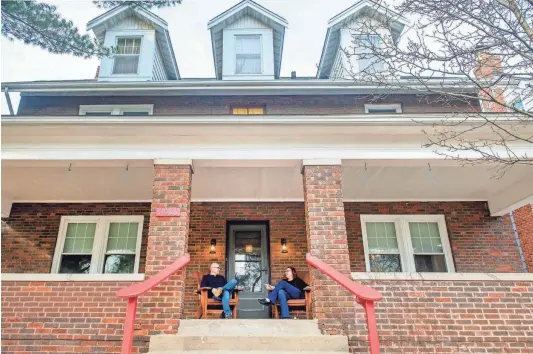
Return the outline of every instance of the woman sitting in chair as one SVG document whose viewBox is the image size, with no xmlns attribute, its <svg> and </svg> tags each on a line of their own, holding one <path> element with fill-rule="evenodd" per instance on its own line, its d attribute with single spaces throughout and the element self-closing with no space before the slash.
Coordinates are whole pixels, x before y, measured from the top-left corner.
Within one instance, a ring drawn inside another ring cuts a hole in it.
<svg viewBox="0 0 533 354">
<path fill-rule="evenodd" d="M 289 266 L 286 270 L 286 279 L 281 280 L 274 288 L 272 285 L 267 284 L 266 287 L 271 292 L 267 298 L 257 300 L 263 305 L 275 305 L 277 300 L 279 301 L 281 310 L 281 319 L 289 319 L 290 317 L 289 309 L 287 301 L 291 299 L 303 299 L 305 295 L 304 290 L 308 285 L 307 283 L 298 277 L 295 268 Z"/>
</svg>

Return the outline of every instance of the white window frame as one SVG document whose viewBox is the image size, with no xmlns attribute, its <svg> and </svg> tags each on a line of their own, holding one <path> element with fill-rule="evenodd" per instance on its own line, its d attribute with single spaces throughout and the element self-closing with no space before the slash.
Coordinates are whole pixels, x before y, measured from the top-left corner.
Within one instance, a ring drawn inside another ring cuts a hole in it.
<svg viewBox="0 0 533 354">
<path fill-rule="evenodd" d="M 138 58 L 137 69 L 135 73 L 119 74 L 114 72 L 115 64 L 115 57 L 117 56 L 128 55 L 135 55 L 133 54 L 114 54 L 113 59 L 111 70 L 111 75 L 120 77 L 129 76 L 135 76 L 139 75 L 139 73 L 141 66 L 141 58 L 143 43 L 143 36 L 141 35 L 130 35 L 132 36 L 125 35 L 115 36 L 115 47 L 119 48 L 118 47 L 118 41 L 121 39 L 140 39 L 140 44 Z"/>
<path fill-rule="evenodd" d="M 95 235 L 93 245 L 91 263 L 89 274 L 105 274 L 103 271 L 106 250 L 109 232 L 110 223 L 114 222 L 129 223 L 135 222 L 139 224 L 137 237 L 137 241 L 135 253 L 135 261 L 133 274 L 137 274 L 139 270 L 140 255 L 142 240 L 142 236 L 144 217 L 143 215 L 120 215 L 116 216 L 62 216 L 59 229 L 54 256 L 52 264 L 51 273 L 59 273 L 59 272 L 66 234 L 69 223 L 96 223 Z"/>
<path fill-rule="evenodd" d="M 133 105 L 79 105 L 79 115 L 86 115 L 86 113 L 111 113 L 111 115 L 123 115 L 124 112 L 146 112 L 150 115 L 153 115 L 153 104 L 137 104 Z"/>
<path fill-rule="evenodd" d="M 365 258 L 366 271 L 371 272 L 370 266 L 366 222 L 392 222 L 395 224 L 396 234 L 402 270 L 402 273 L 416 273 L 414 258 L 414 252 L 411 241 L 408 222 L 436 222 L 440 233 L 444 257 L 446 263 L 447 273 L 455 273 L 455 269 L 444 215 L 362 215 L 360 216 Z"/>
<path fill-rule="evenodd" d="M 242 76 L 251 75 L 262 75 L 264 70 L 263 59 L 263 38 L 262 34 L 252 33 L 240 33 L 234 35 L 234 49 L 235 61 L 234 74 L 237 75 L 244 75 Z M 237 70 L 237 56 L 238 54 L 236 48 L 237 38 L 240 37 L 248 37 L 254 36 L 255 37 L 259 37 L 260 59 L 260 72 L 258 73 L 238 73 Z"/>
<path fill-rule="evenodd" d="M 402 108 L 401 104 L 397 103 L 393 104 L 366 104 L 364 105 L 365 109 L 365 113 L 375 114 L 379 114 L 378 113 L 370 112 L 369 111 L 373 109 L 386 109 L 395 110 L 395 113 L 402 113 Z M 382 114 L 387 114 L 385 113 L 379 113 Z"/>
</svg>

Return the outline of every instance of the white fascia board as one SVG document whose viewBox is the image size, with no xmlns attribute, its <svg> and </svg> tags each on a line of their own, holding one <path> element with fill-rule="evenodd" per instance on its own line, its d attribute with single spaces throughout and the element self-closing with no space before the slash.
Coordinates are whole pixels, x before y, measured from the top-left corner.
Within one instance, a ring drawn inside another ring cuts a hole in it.
<svg viewBox="0 0 533 354">
<path fill-rule="evenodd" d="M 288 22 L 284 18 L 261 6 L 252 1 L 248 0 L 245 0 L 212 19 L 208 23 L 208 28 L 209 30 L 223 22 L 242 11 L 247 7 L 248 7 L 270 19 L 274 22 L 284 27 L 288 27 Z"/>
<path fill-rule="evenodd" d="M 256 116 L 223 115 L 189 116 L 16 116 L 8 116 L 2 117 L 2 125 L 33 125 L 56 124 L 103 124 L 107 125 L 118 124 L 145 124 L 149 125 L 166 124 L 248 124 L 275 125 L 298 124 L 307 125 L 311 124 L 328 125 L 368 125 L 372 126 L 391 125 L 426 126 L 445 121 L 470 125 L 476 123 L 482 124 L 486 121 L 482 118 L 476 118 L 470 117 L 465 123 L 465 116 L 461 115 L 452 116 L 444 114 L 366 114 L 359 115 L 297 116 L 272 115 Z M 497 118 L 500 124 L 515 124 L 519 121 L 516 117 L 503 115 Z"/>
</svg>

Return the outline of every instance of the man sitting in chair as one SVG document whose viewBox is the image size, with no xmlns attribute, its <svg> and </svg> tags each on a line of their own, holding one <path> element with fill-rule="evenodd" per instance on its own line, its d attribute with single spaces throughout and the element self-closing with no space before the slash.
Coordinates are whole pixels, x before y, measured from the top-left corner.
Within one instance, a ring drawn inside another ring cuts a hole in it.
<svg viewBox="0 0 533 354">
<path fill-rule="evenodd" d="M 210 267 L 210 274 L 203 275 L 201 282 L 201 287 L 208 287 L 212 289 L 208 294 L 208 298 L 213 298 L 222 302 L 223 310 L 225 319 L 232 319 L 232 311 L 230 307 L 230 299 L 237 284 L 236 278 L 228 282 L 226 281 L 225 277 L 219 275 L 220 271 L 220 267 L 217 263 L 213 263 Z"/>
</svg>

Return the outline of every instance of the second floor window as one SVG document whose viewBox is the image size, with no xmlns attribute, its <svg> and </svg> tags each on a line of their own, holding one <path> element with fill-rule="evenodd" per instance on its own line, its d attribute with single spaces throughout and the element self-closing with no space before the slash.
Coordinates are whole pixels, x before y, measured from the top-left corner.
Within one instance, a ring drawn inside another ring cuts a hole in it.
<svg viewBox="0 0 533 354">
<path fill-rule="evenodd" d="M 232 114 L 235 115 L 263 115 L 265 111 L 263 107 L 232 107 Z"/>
<path fill-rule="evenodd" d="M 138 74 L 138 69 L 139 62 L 141 43 L 141 37 L 119 37 L 117 41 L 117 51 L 114 58 L 113 74 Z"/>
<path fill-rule="evenodd" d="M 383 62 L 378 59 L 373 53 L 375 53 L 379 50 L 380 44 L 380 37 L 377 35 L 360 35 L 355 37 L 356 41 L 358 44 L 356 53 L 357 53 L 358 62 L 359 66 L 359 72 L 364 72 L 368 73 L 377 72 L 383 71 Z"/>
<path fill-rule="evenodd" d="M 262 70 L 261 69 L 261 35 L 235 35 L 236 55 L 236 74 L 260 74 Z"/>
</svg>

